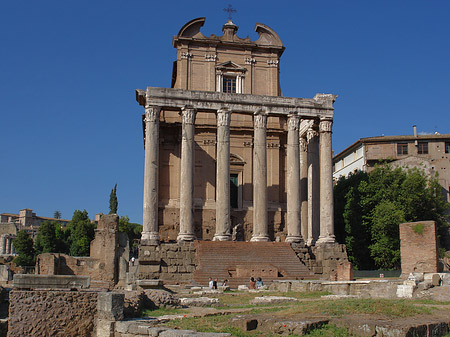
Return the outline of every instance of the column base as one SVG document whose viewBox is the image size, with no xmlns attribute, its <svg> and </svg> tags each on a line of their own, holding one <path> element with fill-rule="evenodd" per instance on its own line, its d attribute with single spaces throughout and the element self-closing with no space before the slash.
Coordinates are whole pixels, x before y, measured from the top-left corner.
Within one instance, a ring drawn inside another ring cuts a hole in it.
<svg viewBox="0 0 450 337">
<path fill-rule="evenodd" d="M 285 242 L 294 243 L 304 243 L 303 237 L 301 235 L 299 236 L 292 235 L 288 235 L 285 240 Z"/>
<path fill-rule="evenodd" d="M 141 241 L 140 239 L 141 245 L 159 245 L 160 240 L 159 233 L 155 232 L 142 232 L 141 237 Z"/>
<path fill-rule="evenodd" d="M 270 241 L 270 239 L 268 235 L 255 235 L 254 237 L 253 235 L 250 241 L 251 242 L 266 242 Z"/>
<path fill-rule="evenodd" d="M 229 234 L 215 234 L 213 238 L 213 241 L 231 241 L 231 235 Z"/>
<path fill-rule="evenodd" d="M 316 242 L 317 241 L 312 238 L 310 238 L 306 241 L 306 245 L 309 246 L 314 246 Z"/>
<path fill-rule="evenodd" d="M 191 234 L 187 234 L 187 233 L 184 234 L 180 233 L 177 237 L 177 242 L 184 241 L 194 241 L 196 239 L 195 235 Z"/>
<path fill-rule="evenodd" d="M 335 236 L 333 235 L 329 235 L 327 236 L 319 237 L 319 238 L 316 243 L 317 245 L 328 244 L 335 244 L 336 242 Z"/>
</svg>

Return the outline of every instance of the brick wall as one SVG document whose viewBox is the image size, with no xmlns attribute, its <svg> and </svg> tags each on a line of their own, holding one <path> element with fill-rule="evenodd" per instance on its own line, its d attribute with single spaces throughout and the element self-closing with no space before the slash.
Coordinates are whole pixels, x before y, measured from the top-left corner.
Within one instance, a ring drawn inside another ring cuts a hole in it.
<svg viewBox="0 0 450 337">
<path fill-rule="evenodd" d="M 421 221 L 419 222 L 406 223 L 400 224 L 401 260 L 402 276 L 407 277 L 412 272 L 438 272 L 438 250 L 436 232 L 436 225 L 434 221 Z"/>
<path fill-rule="evenodd" d="M 98 293 L 94 292 L 56 291 L 19 291 L 15 290 L 10 292 L 9 299 L 10 299 L 8 333 L 8 337 L 39 336 L 86 336 L 94 336 L 95 321 L 97 317 L 97 301 Z"/>
</svg>

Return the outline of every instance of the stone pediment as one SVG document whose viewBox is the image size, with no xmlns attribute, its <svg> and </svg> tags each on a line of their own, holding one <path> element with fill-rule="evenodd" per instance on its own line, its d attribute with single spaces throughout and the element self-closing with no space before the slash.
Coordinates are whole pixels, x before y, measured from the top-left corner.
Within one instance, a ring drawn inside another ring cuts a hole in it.
<svg viewBox="0 0 450 337">
<path fill-rule="evenodd" d="M 247 69 L 231 61 L 227 61 L 217 65 L 216 68 L 217 70 L 228 71 L 246 72 L 247 70 Z"/>
<path fill-rule="evenodd" d="M 218 36 L 211 34 L 208 38 L 201 33 L 201 28 L 205 22 L 205 17 L 201 17 L 189 21 L 184 25 L 182 27 L 174 38 L 174 47 L 176 40 L 186 38 L 200 40 L 223 41 L 229 43 L 236 43 L 253 44 L 263 46 L 268 46 L 279 49 L 284 50 L 284 47 L 281 40 L 276 32 L 272 29 L 264 24 L 258 23 L 255 26 L 255 31 L 258 33 L 259 37 L 257 41 L 252 41 L 249 37 L 241 38 L 236 35 L 238 28 L 230 19 L 223 27 L 224 35 Z"/>
<path fill-rule="evenodd" d="M 231 153 L 230 156 L 230 165 L 245 165 L 245 161 L 239 156 L 235 154 Z"/>
</svg>

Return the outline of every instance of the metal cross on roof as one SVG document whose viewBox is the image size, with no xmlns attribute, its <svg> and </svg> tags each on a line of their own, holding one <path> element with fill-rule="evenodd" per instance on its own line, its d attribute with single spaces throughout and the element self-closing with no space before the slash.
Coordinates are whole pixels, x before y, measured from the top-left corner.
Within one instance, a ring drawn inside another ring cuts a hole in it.
<svg viewBox="0 0 450 337">
<path fill-rule="evenodd" d="M 226 12 L 228 12 L 228 19 L 231 20 L 232 18 L 232 13 L 236 13 L 238 11 L 234 9 L 230 3 L 228 6 L 229 7 L 222 9 Z"/>
</svg>

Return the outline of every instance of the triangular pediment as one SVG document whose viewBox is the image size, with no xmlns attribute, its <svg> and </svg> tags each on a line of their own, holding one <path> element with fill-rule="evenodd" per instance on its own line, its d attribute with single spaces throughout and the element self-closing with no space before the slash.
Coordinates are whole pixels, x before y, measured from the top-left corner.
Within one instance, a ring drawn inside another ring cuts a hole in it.
<svg viewBox="0 0 450 337">
<path fill-rule="evenodd" d="M 221 63 L 216 66 L 216 69 L 223 70 L 233 71 L 246 72 L 247 70 L 247 69 L 237 64 L 232 61 L 227 61 L 222 63 Z"/>
</svg>

